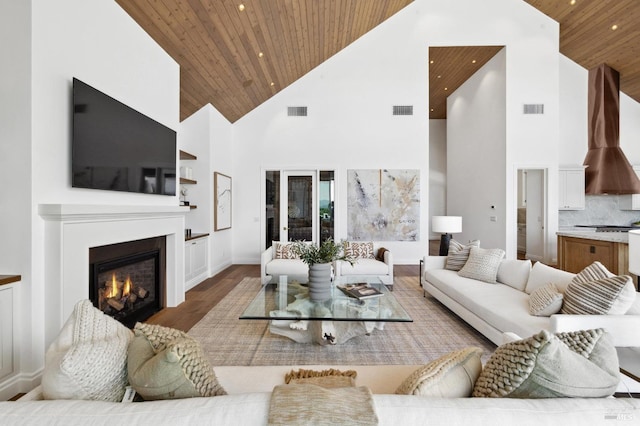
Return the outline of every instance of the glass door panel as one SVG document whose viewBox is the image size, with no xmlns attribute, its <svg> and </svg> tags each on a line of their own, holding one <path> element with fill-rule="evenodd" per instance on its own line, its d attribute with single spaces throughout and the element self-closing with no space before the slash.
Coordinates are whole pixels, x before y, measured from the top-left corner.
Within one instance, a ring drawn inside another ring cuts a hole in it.
<svg viewBox="0 0 640 426">
<path fill-rule="evenodd" d="M 281 199 L 280 176 L 280 171 L 266 171 L 265 182 L 265 213 L 266 249 L 272 245 L 272 241 L 280 241 L 280 203 Z"/>
<path fill-rule="evenodd" d="M 292 241 L 302 240 L 309 241 L 315 241 L 314 237 L 316 225 L 315 216 L 316 207 L 315 194 L 315 172 L 284 172 L 286 183 L 286 210 L 281 211 L 281 216 L 286 215 L 282 222 L 288 225 L 281 230 L 281 237 L 286 237 L 287 240 Z M 285 208 L 281 201 L 281 208 Z"/>
</svg>

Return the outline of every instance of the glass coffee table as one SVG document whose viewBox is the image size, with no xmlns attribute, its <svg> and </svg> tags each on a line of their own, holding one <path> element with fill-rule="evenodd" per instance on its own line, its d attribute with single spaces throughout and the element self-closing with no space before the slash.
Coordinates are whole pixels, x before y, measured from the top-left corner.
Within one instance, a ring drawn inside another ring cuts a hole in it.
<svg viewBox="0 0 640 426">
<path fill-rule="evenodd" d="M 356 336 L 369 335 L 375 330 L 383 330 L 386 322 L 413 322 L 411 318 L 393 295 L 382 282 L 379 277 L 372 276 L 362 277 L 342 277 L 333 282 L 331 298 L 325 301 L 317 302 L 310 300 L 307 286 L 285 276 L 274 276 L 270 282 L 263 286 L 239 318 L 243 320 L 269 320 L 269 332 L 287 337 L 299 343 L 340 344 Z M 381 296 L 361 300 L 344 294 L 336 285 L 365 283 L 381 292 Z"/>
</svg>

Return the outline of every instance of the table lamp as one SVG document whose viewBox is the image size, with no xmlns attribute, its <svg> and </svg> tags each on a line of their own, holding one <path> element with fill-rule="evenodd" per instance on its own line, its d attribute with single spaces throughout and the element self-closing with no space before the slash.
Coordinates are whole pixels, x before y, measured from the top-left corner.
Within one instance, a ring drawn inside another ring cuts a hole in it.
<svg viewBox="0 0 640 426">
<path fill-rule="evenodd" d="M 448 254 L 449 244 L 453 233 L 460 233 L 462 230 L 462 216 L 432 216 L 432 231 L 436 233 L 441 233 L 441 239 L 439 253 L 440 256 L 445 256 Z"/>
</svg>

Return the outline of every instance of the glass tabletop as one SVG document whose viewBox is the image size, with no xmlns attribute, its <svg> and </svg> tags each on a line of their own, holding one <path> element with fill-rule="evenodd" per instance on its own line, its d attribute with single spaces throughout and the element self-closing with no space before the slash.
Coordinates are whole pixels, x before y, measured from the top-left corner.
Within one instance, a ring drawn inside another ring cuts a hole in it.
<svg viewBox="0 0 640 426">
<path fill-rule="evenodd" d="M 321 302 L 310 301 L 307 287 L 294 280 L 289 280 L 287 276 L 276 276 L 267 284 L 262 287 L 256 296 L 241 315 L 240 319 L 286 320 L 349 321 L 404 322 L 413 322 L 411 318 L 393 295 L 378 277 L 373 276 L 363 277 L 354 276 L 342 277 L 333 282 L 331 299 Z M 382 295 L 374 298 L 360 299 L 348 296 L 335 286 L 357 283 L 365 283 L 379 291 Z"/>
</svg>

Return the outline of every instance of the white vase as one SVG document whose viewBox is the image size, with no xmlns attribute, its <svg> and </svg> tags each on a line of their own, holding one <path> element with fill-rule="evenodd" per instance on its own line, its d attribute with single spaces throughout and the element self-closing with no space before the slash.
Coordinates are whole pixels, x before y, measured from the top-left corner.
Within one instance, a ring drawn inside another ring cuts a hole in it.
<svg viewBox="0 0 640 426">
<path fill-rule="evenodd" d="M 309 266 L 309 278 L 308 287 L 310 300 L 318 302 L 327 300 L 331 298 L 331 288 L 332 284 L 331 279 L 331 263 L 323 263 L 321 264 L 314 264 Z"/>
</svg>

